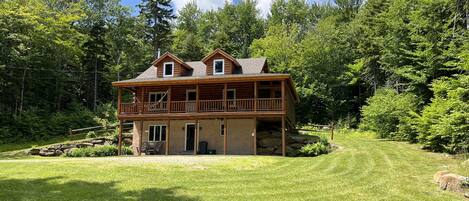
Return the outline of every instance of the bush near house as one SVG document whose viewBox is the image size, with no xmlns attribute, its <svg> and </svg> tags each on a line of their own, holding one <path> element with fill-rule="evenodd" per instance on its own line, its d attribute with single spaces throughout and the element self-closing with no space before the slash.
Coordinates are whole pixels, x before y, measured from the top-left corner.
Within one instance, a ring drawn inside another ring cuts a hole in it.
<svg viewBox="0 0 469 201">
<path fill-rule="evenodd" d="M 326 138 L 321 137 L 321 138 L 318 142 L 310 144 L 305 145 L 302 147 L 301 148 L 298 153 L 298 156 L 316 156 L 329 153 L 331 150 L 330 144 L 327 140 Z"/>
<path fill-rule="evenodd" d="M 75 148 L 66 153 L 65 156 L 70 157 L 95 157 L 112 156 L 116 156 L 118 153 L 118 147 L 114 145 L 105 145 L 103 146 L 88 147 L 80 148 Z M 122 147 L 123 154 L 126 155 L 130 155 L 132 154 L 132 150 L 128 147 Z"/>
</svg>

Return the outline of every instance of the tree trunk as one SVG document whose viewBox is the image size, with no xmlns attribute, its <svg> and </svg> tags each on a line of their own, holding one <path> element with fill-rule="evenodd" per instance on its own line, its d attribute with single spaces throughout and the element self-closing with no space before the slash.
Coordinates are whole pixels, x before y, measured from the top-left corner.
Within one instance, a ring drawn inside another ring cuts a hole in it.
<svg viewBox="0 0 469 201">
<path fill-rule="evenodd" d="M 21 116 L 21 114 L 23 109 L 24 97 L 25 80 L 26 72 L 26 68 L 23 70 L 22 81 L 20 95 L 20 101 L 19 112 Z"/>
</svg>

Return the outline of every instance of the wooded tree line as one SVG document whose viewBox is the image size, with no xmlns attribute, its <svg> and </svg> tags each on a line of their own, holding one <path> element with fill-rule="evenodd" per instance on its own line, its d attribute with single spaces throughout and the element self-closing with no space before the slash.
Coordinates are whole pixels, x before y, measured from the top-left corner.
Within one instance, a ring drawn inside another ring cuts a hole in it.
<svg viewBox="0 0 469 201">
<path fill-rule="evenodd" d="M 115 92 L 111 87 L 110 82 L 134 77 L 147 68 L 158 52 L 170 51 L 185 60 L 199 60 L 214 48 L 221 48 L 238 58 L 255 57 L 267 57 L 271 69 L 275 72 L 284 72 L 292 75 L 301 99 L 297 112 L 299 123 L 328 123 L 335 122 L 346 127 L 357 127 L 362 116 L 370 113 L 360 110 L 367 104 L 366 100 L 376 94 L 388 96 L 407 95 L 412 96 L 413 116 L 404 115 L 407 119 L 420 118 L 437 97 L 437 86 L 446 83 L 458 83 L 459 88 L 469 88 L 465 81 L 469 67 L 469 3 L 465 0 L 337 0 L 327 4 L 308 4 L 301 0 L 274 0 L 269 14 L 265 19 L 261 16 L 254 0 L 246 0 L 234 5 L 229 3 L 217 10 L 203 11 L 193 2 L 187 4 L 176 14 L 169 0 L 143 0 L 138 7 L 142 10 L 138 15 L 132 15 L 130 8 L 121 5 L 119 0 L 92 0 L 66 2 L 57 0 L 11 0 L 0 3 L 0 105 L 1 117 L 0 136 L 23 136 L 27 138 L 52 135 L 47 129 L 39 136 L 36 131 L 42 124 L 55 128 L 60 126 L 46 123 L 53 116 L 81 118 L 82 111 L 92 111 L 87 116 L 101 115 L 114 102 Z M 396 133 L 403 121 L 400 116 L 389 121 L 391 133 Z M 22 123 L 24 118 L 45 119 L 35 127 Z M 413 133 L 413 141 L 418 140 L 418 134 L 426 131 L 414 131 L 419 126 L 406 124 Z M 462 112 L 458 122 L 468 123 L 467 112 Z M 467 126 L 460 129 L 464 140 L 469 135 Z M 367 116 L 366 120 L 371 126 L 374 119 Z M 464 98 L 469 92 L 460 92 Z M 389 93 L 377 92 L 390 89 Z M 450 113 L 448 108 L 441 114 Z M 51 129 L 59 134 L 59 129 Z"/>
</svg>

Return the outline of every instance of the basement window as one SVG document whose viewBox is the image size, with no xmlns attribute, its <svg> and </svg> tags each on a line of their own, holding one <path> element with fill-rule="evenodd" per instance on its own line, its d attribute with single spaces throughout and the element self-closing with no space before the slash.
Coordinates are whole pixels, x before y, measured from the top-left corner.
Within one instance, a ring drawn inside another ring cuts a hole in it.
<svg viewBox="0 0 469 201">
<path fill-rule="evenodd" d="M 163 64 L 163 68 L 164 72 L 163 73 L 163 77 L 173 77 L 174 75 L 174 62 L 166 62 Z"/>
<path fill-rule="evenodd" d="M 220 135 L 223 136 L 224 136 L 224 127 L 225 129 L 224 125 L 225 127 L 224 123 L 220 123 Z"/>
<path fill-rule="evenodd" d="M 166 126 L 164 125 L 152 125 L 150 126 L 149 127 L 149 136 L 148 141 L 153 142 L 162 141 L 166 141 Z"/>
<path fill-rule="evenodd" d="M 224 73 L 224 59 L 218 59 L 213 61 L 213 74 L 216 75 L 223 75 Z"/>
</svg>

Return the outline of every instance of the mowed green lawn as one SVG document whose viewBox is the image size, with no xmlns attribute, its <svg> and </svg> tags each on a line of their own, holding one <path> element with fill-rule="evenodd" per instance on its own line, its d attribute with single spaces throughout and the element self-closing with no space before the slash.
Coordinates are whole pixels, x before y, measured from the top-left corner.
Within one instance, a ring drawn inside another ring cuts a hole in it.
<svg viewBox="0 0 469 201">
<path fill-rule="evenodd" d="M 468 175 L 469 169 L 460 165 L 463 160 L 456 160 L 441 154 L 430 153 L 420 150 L 417 146 L 404 143 L 380 140 L 354 135 L 336 135 L 335 143 L 342 147 L 330 154 L 312 158 L 293 158 L 262 156 L 195 156 L 122 157 L 102 158 L 31 158 L 0 161 L 0 200 L 137 200 L 318 200 L 464 200 L 462 196 L 454 193 L 442 191 L 432 182 L 433 174 L 439 170 L 449 170 Z"/>
</svg>

